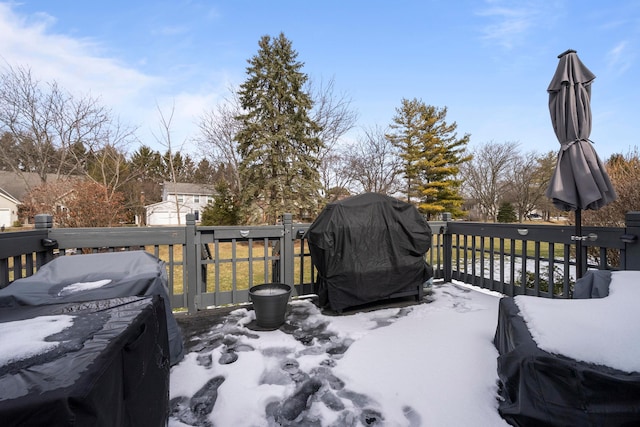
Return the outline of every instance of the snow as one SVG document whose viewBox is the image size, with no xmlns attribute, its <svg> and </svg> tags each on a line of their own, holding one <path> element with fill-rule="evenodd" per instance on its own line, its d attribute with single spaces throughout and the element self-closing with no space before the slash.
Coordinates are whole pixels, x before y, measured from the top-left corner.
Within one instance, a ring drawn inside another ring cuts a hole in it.
<svg viewBox="0 0 640 427">
<path fill-rule="evenodd" d="M 393 421 L 391 425 L 409 425 L 403 418 L 403 408 L 412 408 L 422 421 L 415 425 L 453 426 L 495 426 L 504 424 L 497 412 L 496 359 L 498 355 L 492 343 L 497 319 L 497 298 L 449 286 L 437 292 L 436 302 L 419 306 L 409 315 L 388 326 L 366 335 L 353 344 L 338 365 L 334 372 L 355 390 L 372 396 L 380 405 L 380 411 Z"/>
<path fill-rule="evenodd" d="M 596 299 L 558 300 L 525 296 L 515 296 L 515 301 L 538 347 L 550 353 L 563 355 L 577 360 L 611 367 L 628 372 L 640 372 L 640 311 L 634 303 L 640 299 L 640 275 L 633 271 L 613 271 L 608 297 Z"/>
<path fill-rule="evenodd" d="M 72 325 L 74 316 L 66 315 L 54 315 L 52 316 L 42 316 L 24 320 L 0 323 L 0 366 L 16 361 L 25 359 L 45 352 L 58 346 L 61 342 L 51 341 L 45 341 L 46 338 L 62 331 Z"/>
<path fill-rule="evenodd" d="M 289 291 L 285 289 L 279 288 L 269 287 L 271 288 L 261 289 L 257 289 L 250 292 L 254 295 L 262 296 L 279 295 L 283 295 L 289 292 Z"/>
<path fill-rule="evenodd" d="M 105 286 L 113 281 L 110 279 L 104 279 L 91 282 L 79 282 L 68 285 L 64 287 L 58 292 L 58 296 L 65 296 L 70 294 L 75 293 L 96 289 Z"/>
<path fill-rule="evenodd" d="M 499 294 L 474 290 L 459 284 L 433 285 L 433 302 L 401 308 L 391 308 L 340 316 L 324 316 L 310 301 L 292 301 L 288 321 L 314 338 L 305 345 L 293 334 L 278 330 L 265 332 L 251 331 L 245 327 L 253 318 L 255 312 L 242 309 L 232 312 L 230 321 L 211 330 L 207 339 L 212 340 L 217 336 L 223 337 L 229 344 L 189 353 L 182 362 L 172 368 L 170 397 L 174 409 L 168 425 L 174 427 L 189 425 L 252 426 L 300 425 L 344 426 L 379 425 L 398 427 L 431 425 L 448 426 L 471 425 L 493 427 L 508 424 L 498 415 L 496 359 L 499 355 L 492 342 L 496 328 Z M 187 400 L 220 376 L 215 404 L 209 413 L 194 421 L 194 412 L 189 410 Z M 309 400 L 303 395 L 303 407 L 291 421 L 282 415 L 296 403 L 288 401 L 306 386 L 318 391 Z M 229 349 L 237 347 L 237 361 L 227 364 L 216 363 Z"/>
<path fill-rule="evenodd" d="M 286 327 L 273 331 L 249 330 L 256 313 L 245 308 L 236 309 L 198 338 L 198 349 L 187 354 L 182 362 L 172 367 L 170 381 L 171 414 L 168 426 L 175 427 L 194 425 L 241 426 L 311 425 L 336 427 L 374 425 L 399 427 L 430 426 L 507 426 L 498 414 L 496 361 L 498 354 L 493 344 L 500 295 L 457 283 L 433 285 L 432 302 L 340 316 L 325 316 L 312 302 L 302 299 L 291 301 Z M 601 299 L 581 300 L 557 300 L 517 295 L 515 299 L 538 347 L 549 352 L 630 372 L 640 372 L 640 343 L 640 313 L 633 302 L 640 299 L 639 272 L 613 272 L 609 296 Z M 73 316 L 57 315 L 0 323 L 0 366 L 47 351 L 61 344 L 46 338 L 72 326 Z"/>
<path fill-rule="evenodd" d="M 285 328 L 267 333 L 247 329 L 255 313 L 244 308 L 232 312 L 226 324 L 215 326 L 203 340 L 200 351 L 191 353 L 171 371 L 171 408 L 170 427 L 194 425 L 245 426 L 363 426 L 372 425 L 397 427 L 434 426 L 508 426 L 498 413 L 497 364 L 498 353 L 493 344 L 498 317 L 498 304 L 502 295 L 457 283 L 433 285 L 432 302 L 400 308 L 390 308 L 339 316 L 325 316 L 308 300 L 291 301 L 287 322 L 294 332 Z M 640 312 L 632 302 L 640 299 L 639 272 L 613 272 L 609 296 L 601 299 L 566 300 L 521 296 L 515 298 L 537 344 L 546 351 L 631 372 L 640 372 L 640 343 L 640 330 Z M 208 387 L 218 392 L 205 411 L 198 412 L 193 402 Z M 218 363 L 231 351 L 238 359 L 228 364 Z"/>
</svg>

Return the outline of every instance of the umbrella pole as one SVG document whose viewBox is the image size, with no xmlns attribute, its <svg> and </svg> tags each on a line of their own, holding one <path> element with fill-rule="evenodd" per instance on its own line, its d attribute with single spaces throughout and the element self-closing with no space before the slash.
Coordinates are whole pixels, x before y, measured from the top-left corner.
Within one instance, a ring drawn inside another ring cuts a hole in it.
<svg viewBox="0 0 640 427">
<path fill-rule="evenodd" d="M 582 278 L 583 274 L 583 267 L 582 244 L 582 234 L 581 213 L 581 209 L 577 208 L 575 212 L 575 220 L 576 222 L 575 227 L 576 237 L 575 235 L 576 247 L 576 280 Z"/>
</svg>

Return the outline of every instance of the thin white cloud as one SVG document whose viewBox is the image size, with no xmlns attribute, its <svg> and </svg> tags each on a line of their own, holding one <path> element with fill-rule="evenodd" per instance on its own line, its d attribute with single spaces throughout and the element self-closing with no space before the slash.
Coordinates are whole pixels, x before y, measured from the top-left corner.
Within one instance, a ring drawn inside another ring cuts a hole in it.
<svg viewBox="0 0 640 427">
<path fill-rule="evenodd" d="M 153 32 L 154 35 L 171 36 L 179 35 L 188 33 L 189 29 L 188 27 L 182 26 L 164 26 L 154 31 Z"/>
<path fill-rule="evenodd" d="M 520 43 L 524 36 L 530 32 L 537 24 L 540 20 L 541 10 L 536 3 L 528 4 L 523 4 L 519 2 L 515 6 L 507 5 L 503 5 L 504 2 L 490 0 L 487 3 L 487 7 L 476 14 L 487 19 L 490 22 L 482 28 L 482 38 L 499 45 L 506 49 L 511 49 L 515 47 Z"/>
<path fill-rule="evenodd" d="M 599 25 L 599 28 L 603 30 L 614 30 L 622 27 L 628 24 L 629 21 L 626 19 L 616 19 L 614 20 L 606 21 Z"/>
<path fill-rule="evenodd" d="M 607 67 L 611 70 L 613 70 L 614 74 L 620 75 L 625 73 L 631 66 L 634 56 L 629 50 L 627 41 L 621 41 L 608 51 L 607 56 Z"/>
<path fill-rule="evenodd" d="M 221 18 L 222 16 L 218 9 L 213 7 L 209 8 L 205 15 L 206 16 L 208 20 L 215 20 Z"/>
</svg>

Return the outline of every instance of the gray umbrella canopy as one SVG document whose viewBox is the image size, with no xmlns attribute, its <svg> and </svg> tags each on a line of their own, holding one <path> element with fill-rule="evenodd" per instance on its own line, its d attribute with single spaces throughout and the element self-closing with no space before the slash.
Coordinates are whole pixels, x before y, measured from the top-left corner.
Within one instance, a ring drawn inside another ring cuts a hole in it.
<svg viewBox="0 0 640 427">
<path fill-rule="evenodd" d="M 589 138 L 591 130 L 591 83 L 596 77 L 580 60 L 574 50 L 569 50 L 558 56 L 559 63 L 548 89 L 550 114 L 555 133 L 561 145 L 556 167 L 546 194 L 556 207 L 564 211 L 575 211 L 576 223 L 576 236 L 571 236 L 576 242 L 577 279 L 582 277 L 583 267 L 582 241 L 581 210 L 591 209 L 596 210 L 615 200 L 617 196 L 608 175 Z"/>
<path fill-rule="evenodd" d="M 598 209 L 615 200 L 617 196 L 604 167 L 589 139 L 591 128 L 591 83 L 596 77 L 580 60 L 575 51 L 569 50 L 561 55 L 558 67 L 548 88 L 550 114 L 555 133 L 561 145 L 557 165 L 546 193 L 556 207 L 564 211 L 571 211 L 591 209 Z"/>
</svg>

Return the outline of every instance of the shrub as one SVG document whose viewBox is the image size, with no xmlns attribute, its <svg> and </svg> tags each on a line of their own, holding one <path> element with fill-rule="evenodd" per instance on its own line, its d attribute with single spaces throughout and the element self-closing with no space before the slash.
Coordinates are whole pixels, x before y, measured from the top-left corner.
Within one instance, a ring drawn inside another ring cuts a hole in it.
<svg viewBox="0 0 640 427">
<path fill-rule="evenodd" d="M 497 221 L 501 223 L 511 223 L 517 221 L 517 217 L 512 204 L 507 202 L 503 202 L 500 206 L 497 217 Z"/>
<path fill-rule="evenodd" d="M 558 295 L 563 295 L 564 279 L 564 274 L 558 266 L 554 266 L 553 279 L 553 294 Z M 543 268 L 538 278 L 539 290 L 542 292 L 549 292 L 549 268 Z M 526 278 L 526 287 L 533 290 L 535 283 L 535 273 L 527 271 L 525 274 Z M 569 295 L 566 295 L 567 299 L 572 297 L 575 282 L 573 278 L 569 276 Z M 522 280 L 516 280 L 516 286 L 522 286 Z M 521 277 L 523 271 L 519 270 L 518 277 Z"/>
</svg>

